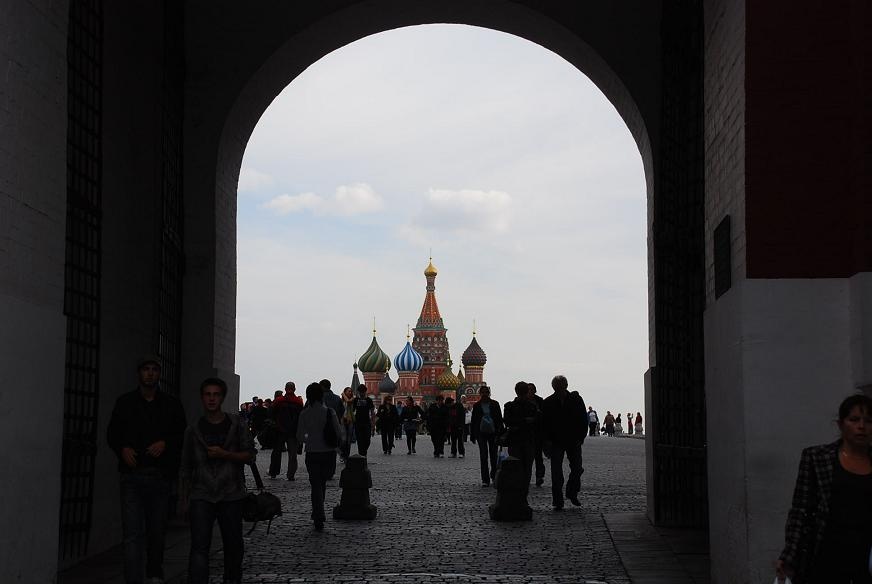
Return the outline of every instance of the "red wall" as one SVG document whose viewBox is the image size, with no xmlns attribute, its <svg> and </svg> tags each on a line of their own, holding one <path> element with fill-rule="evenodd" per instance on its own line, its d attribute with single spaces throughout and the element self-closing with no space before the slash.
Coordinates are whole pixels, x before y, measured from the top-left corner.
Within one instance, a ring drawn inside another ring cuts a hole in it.
<svg viewBox="0 0 872 584">
<path fill-rule="evenodd" d="M 747 274 L 749 278 L 846 277 L 861 271 L 872 271 L 872 53 L 872 1 L 805 0 L 798 2 L 747 0 L 746 151 L 746 182 Z"/>
</svg>

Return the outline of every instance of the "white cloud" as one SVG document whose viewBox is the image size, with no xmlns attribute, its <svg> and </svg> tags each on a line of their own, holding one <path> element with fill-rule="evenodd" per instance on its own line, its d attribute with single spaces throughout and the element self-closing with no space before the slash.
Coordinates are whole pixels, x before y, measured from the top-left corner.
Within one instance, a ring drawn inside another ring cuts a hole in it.
<svg viewBox="0 0 872 584">
<path fill-rule="evenodd" d="M 432 239 L 433 234 L 501 235 L 508 232 L 512 222 L 513 210 L 513 199 L 507 192 L 492 190 L 488 191 L 468 189 L 457 190 L 435 189 L 431 188 L 425 197 L 423 208 L 410 221 L 399 228 L 399 235 L 415 243 L 422 243 Z"/>
<path fill-rule="evenodd" d="M 275 185 L 275 180 L 271 175 L 257 170 L 253 168 L 243 167 L 240 172 L 237 190 L 240 192 L 251 192 L 260 190 Z"/>
<path fill-rule="evenodd" d="M 384 206 L 383 198 L 368 185 L 363 183 L 339 186 L 332 197 L 326 197 L 310 192 L 294 195 L 282 194 L 261 205 L 260 208 L 272 210 L 281 215 L 306 211 L 310 211 L 317 215 L 327 215 L 350 216 L 371 213 L 381 210 Z"/>
</svg>

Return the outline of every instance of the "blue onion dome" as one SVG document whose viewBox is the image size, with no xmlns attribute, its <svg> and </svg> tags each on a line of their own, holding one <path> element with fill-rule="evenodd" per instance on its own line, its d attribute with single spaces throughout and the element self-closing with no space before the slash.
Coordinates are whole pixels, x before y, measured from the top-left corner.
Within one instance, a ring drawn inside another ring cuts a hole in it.
<svg viewBox="0 0 872 584">
<path fill-rule="evenodd" d="M 365 353 L 358 358 L 358 365 L 361 372 L 366 373 L 383 373 L 389 370 L 391 366 L 391 361 L 389 356 L 382 351 L 378 344 L 375 336 L 373 336 L 372 342 Z"/>
<path fill-rule="evenodd" d="M 477 341 L 474 335 L 472 341 L 462 355 L 462 363 L 464 367 L 475 366 L 479 366 L 483 367 L 486 363 L 487 358 L 485 353 L 477 342 Z"/>
<path fill-rule="evenodd" d="M 446 391 L 451 391 L 455 390 L 460 386 L 461 382 L 451 369 L 451 362 L 449 358 L 448 366 L 442 374 L 437 378 L 436 383 L 439 390 Z"/>
<path fill-rule="evenodd" d="M 402 351 L 395 357 L 394 364 L 398 372 L 417 372 L 423 367 L 423 357 L 413 348 L 408 340 Z"/>
<path fill-rule="evenodd" d="M 387 393 L 392 394 L 396 392 L 397 386 L 395 382 L 391 379 L 390 374 L 386 372 L 384 377 L 379 383 L 378 387 L 379 393 Z"/>
</svg>

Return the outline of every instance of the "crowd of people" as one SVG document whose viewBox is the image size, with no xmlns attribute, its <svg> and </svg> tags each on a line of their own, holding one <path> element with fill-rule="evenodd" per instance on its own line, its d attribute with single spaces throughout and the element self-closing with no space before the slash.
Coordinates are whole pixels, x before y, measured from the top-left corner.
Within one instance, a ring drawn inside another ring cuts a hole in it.
<svg viewBox="0 0 872 584">
<path fill-rule="evenodd" d="M 590 405 L 587 412 L 588 426 L 589 436 L 605 435 L 611 437 L 624 435 L 623 423 L 621 412 L 614 416 L 609 410 L 601 421 L 597 412 Z M 626 413 L 627 429 L 626 435 L 635 435 L 639 436 L 643 434 L 643 417 L 639 411 L 633 418 L 632 412 Z"/>
</svg>

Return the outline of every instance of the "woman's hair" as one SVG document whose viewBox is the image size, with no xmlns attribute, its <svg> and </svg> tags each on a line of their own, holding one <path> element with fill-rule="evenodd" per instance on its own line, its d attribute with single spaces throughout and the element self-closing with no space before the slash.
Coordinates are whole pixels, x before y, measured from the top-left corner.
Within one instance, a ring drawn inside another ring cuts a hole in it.
<svg viewBox="0 0 872 584">
<path fill-rule="evenodd" d="M 872 398 L 864 394 L 858 393 L 845 398 L 840 405 L 838 411 L 838 421 L 841 422 L 847 418 L 855 407 L 859 407 L 862 412 L 868 415 L 872 414 Z"/>
<path fill-rule="evenodd" d="M 322 401 L 324 392 L 324 389 L 322 385 L 316 382 L 313 382 L 308 385 L 306 389 L 306 396 L 307 400 L 312 401 Z"/>
<path fill-rule="evenodd" d="M 515 384 L 514 390 L 517 396 L 522 397 L 528 393 L 529 389 L 528 385 L 525 381 L 520 381 Z"/>
</svg>

